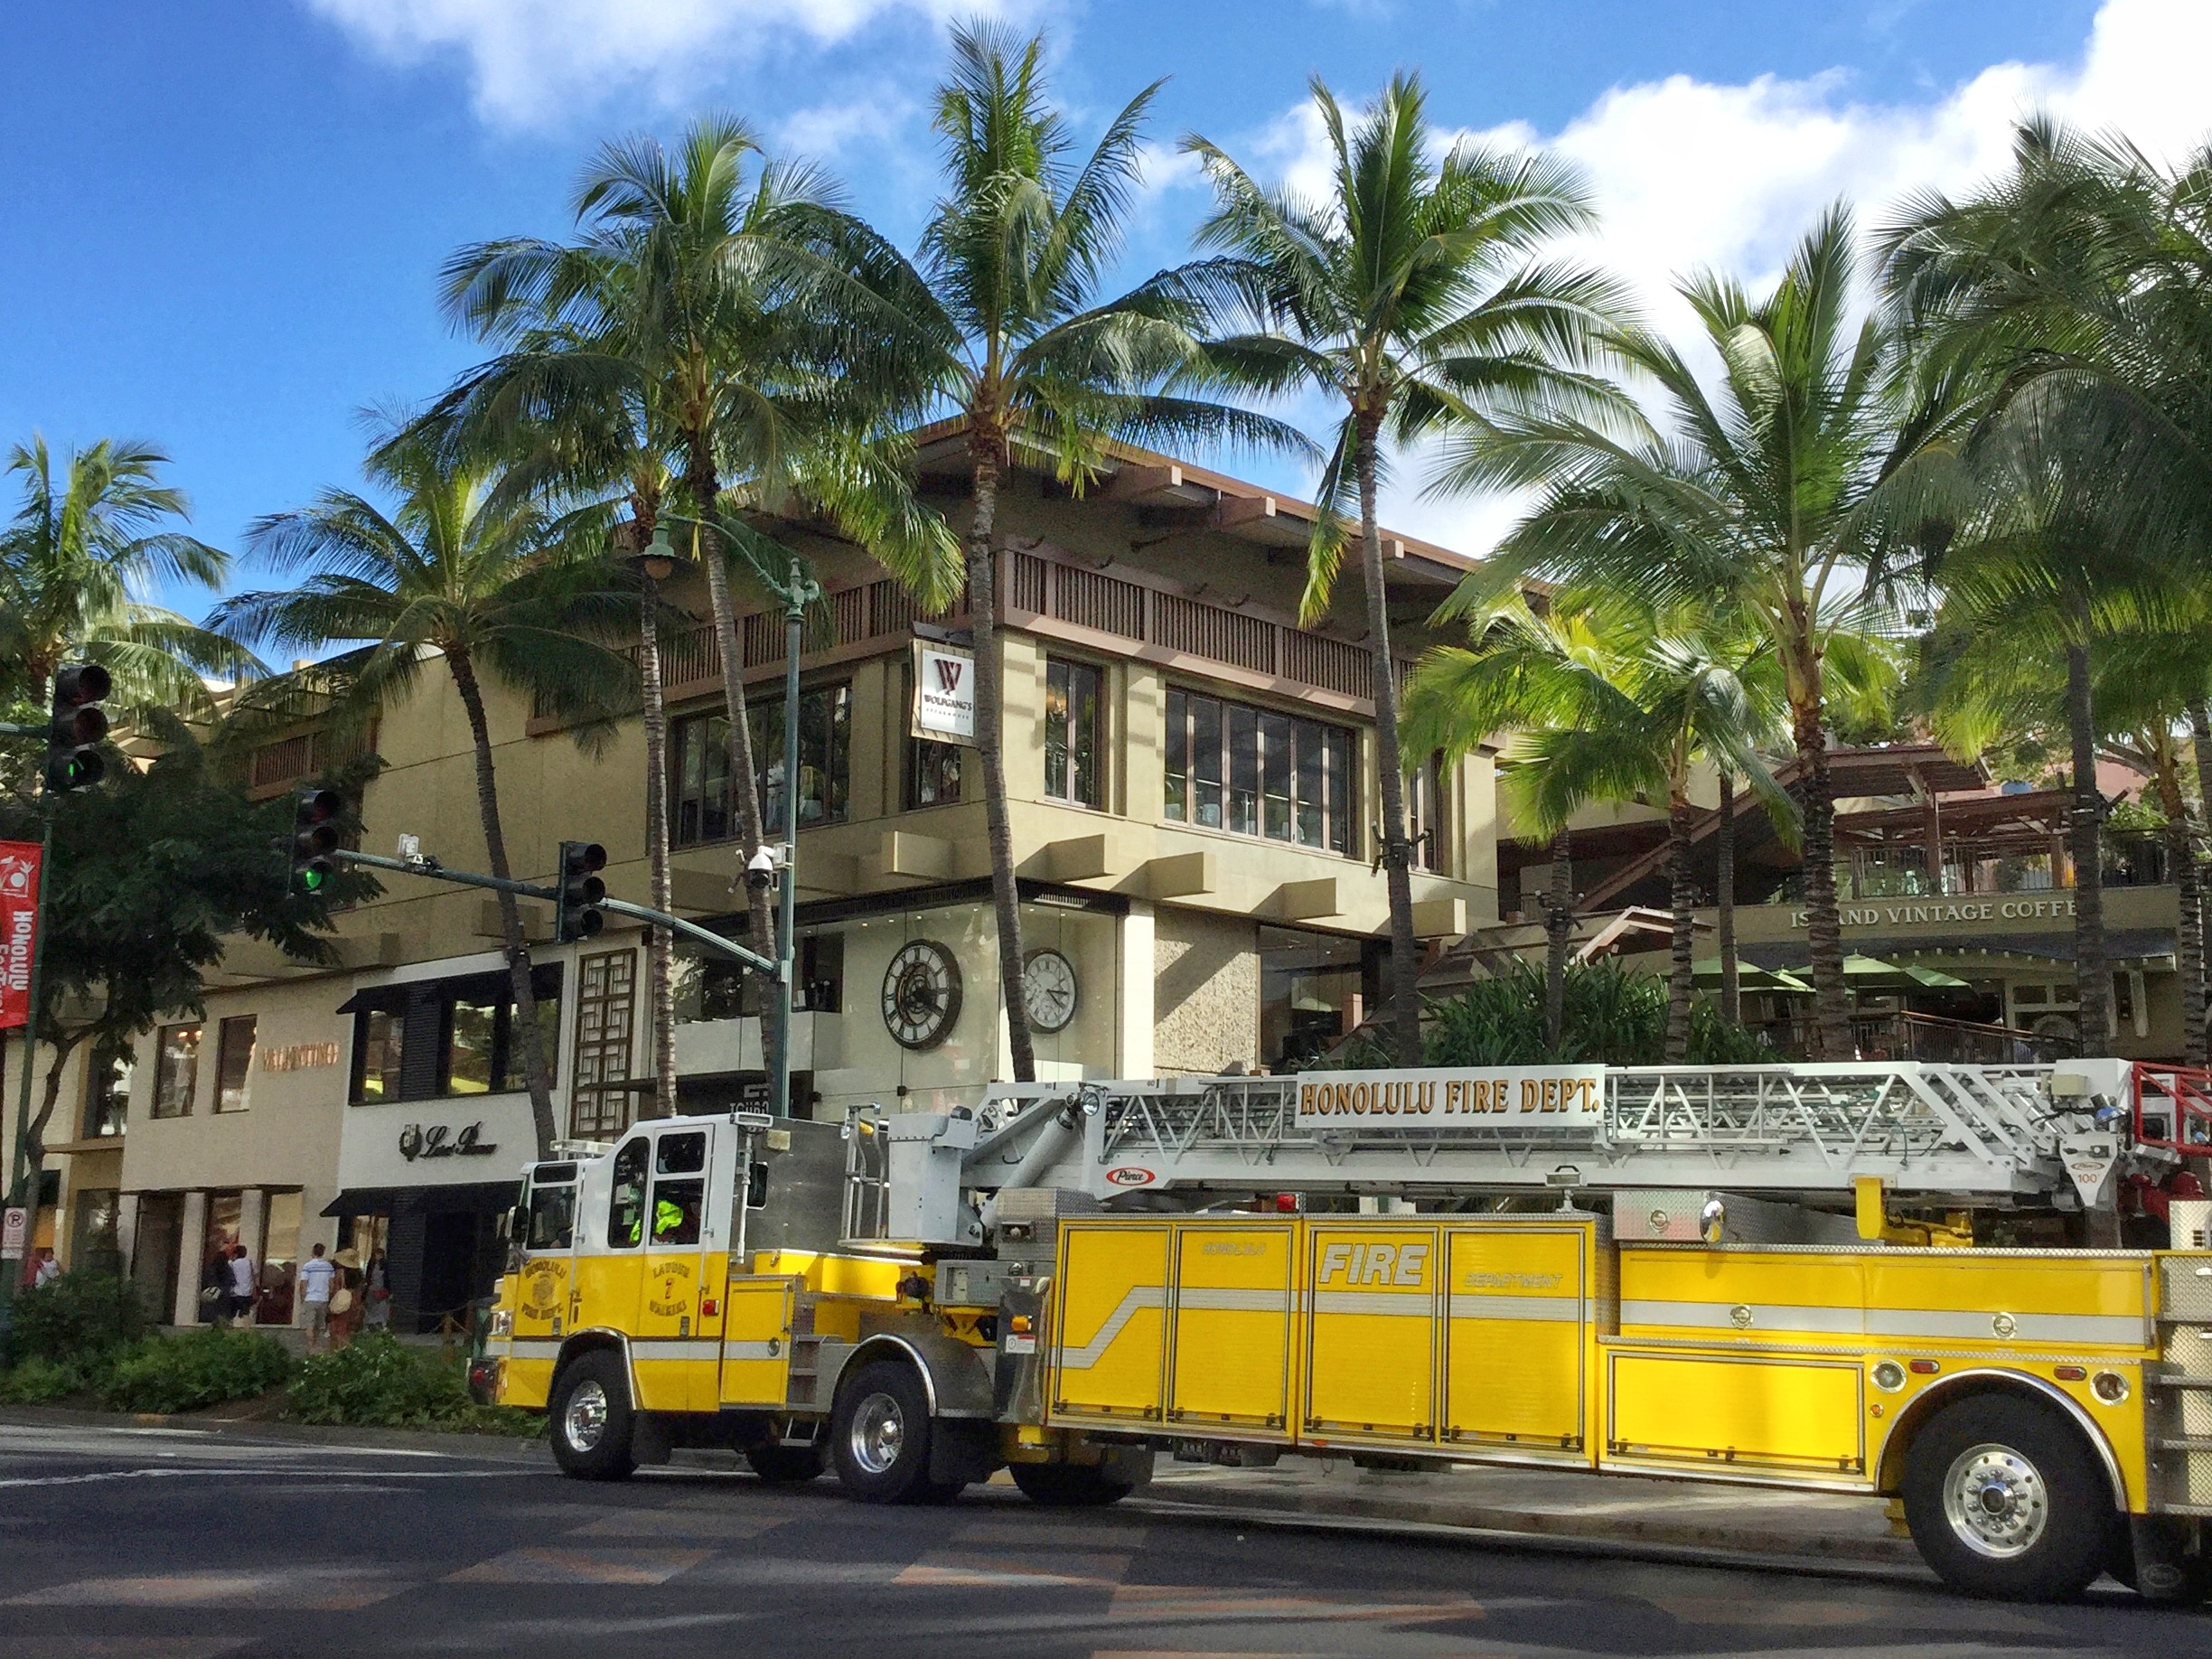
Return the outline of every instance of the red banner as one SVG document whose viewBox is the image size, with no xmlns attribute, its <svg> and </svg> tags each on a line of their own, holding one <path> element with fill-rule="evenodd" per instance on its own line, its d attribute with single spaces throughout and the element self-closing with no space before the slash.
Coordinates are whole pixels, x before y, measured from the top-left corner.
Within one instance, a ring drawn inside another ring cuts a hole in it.
<svg viewBox="0 0 2212 1659">
<path fill-rule="evenodd" d="M 42 848 L 36 843 L 0 841 L 0 1030 L 28 1023 L 30 986 L 41 875 Z"/>
</svg>

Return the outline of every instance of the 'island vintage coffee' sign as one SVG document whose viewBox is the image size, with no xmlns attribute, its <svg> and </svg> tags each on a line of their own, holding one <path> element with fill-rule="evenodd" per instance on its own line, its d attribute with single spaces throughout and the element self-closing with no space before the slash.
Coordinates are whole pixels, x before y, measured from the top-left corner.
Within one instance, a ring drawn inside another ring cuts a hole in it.
<svg viewBox="0 0 2212 1659">
<path fill-rule="evenodd" d="M 1842 928 L 1896 928 L 1977 922 L 2071 920 L 2075 914 L 2075 899 L 2069 893 L 2044 896 L 1952 900 L 1911 900 L 1842 905 L 1839 914 Z M 1801 909 L 1791 912 L 1791 926 L 1801 931 L 1808 926 L 1808 913 Z"/>
<path fill-rule="evenodd" d="M 28 1022 L 31 969 L 35 944 L 42 853 L 39 844 L 0 840 L 0 1029 L 21 1026 Z"/>
<path fill-rule="evenodd" d="M 915 737 L 973 746 L 976 740 L 975 662 L 970 652 L 928 642 L 916 641 L 914 657 L 914 700 L 911 734 Z"/>
<path fill-rule="evenodd" d="M 1476 1069 L 1308 1073 L 1299 1075 L 1295 1122 L 1300 1129 L 1453 1129 L 1570 1125 L 1598 1127 L 1605 1115 L 1604 1066 L 1479 1067 Z"/>
</svg>

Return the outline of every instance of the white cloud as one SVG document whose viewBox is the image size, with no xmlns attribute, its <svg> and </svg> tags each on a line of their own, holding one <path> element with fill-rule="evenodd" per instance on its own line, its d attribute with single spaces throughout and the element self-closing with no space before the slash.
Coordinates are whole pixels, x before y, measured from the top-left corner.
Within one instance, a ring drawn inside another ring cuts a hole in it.
<svg viewBox="0 0 2212 1659">
<path fill-rule="evenodd" d="M 2014 122 L 2039 108 L 2091 128 L 2118 128 L 2152 155 L 2175 158 L 2212 134 L 2212 89 L 2201 70 L 2212 59 L 2212 6 L 2200 0 L 2104 0 L 2076 65 L 1999 63 L 1927 103 L 1879 104 L 1856 100 L 1843 71 L 1794 81 L 1764 76 L 1747 84 L 1718 85 L 1681 76 L 1611 89 L 1555 135 L 1516 124 L 1485 136 L 1523 143 L 1547 142 L 1587 169 L 1603 216 L 1602 232 L 1578 250 L 1631 280 L 1662 326 L 1686 334 L 1691 318 L 1671 288 L 1675 276 L 1701 266 L 1727 270 L 1754 287 L 1773 278 L 1817 213 L 1840 196 L 1856 204 L 1863 229 L 1879 224 L 1908 193 L 1931 188 L 1956 193 L 2006 165 Z M 1499 503 L 1421 502 L 1407 479 L 1393 491 L 1392 523 L 1469 551 L 1488 546 L 1503 526 Z M 1294 111 L 1263 135 L 1254 156 L 1290 129 L 1305 138 L 1280 174 L 1304 183 L 1321 166 L 1319 127 Z"/>
<path fill-rule="evenodd" d="M 719 70 L 797 42 L 817 46 L 835 44 L 886 14 L 904 14 L 937 21 L 979 10 L 973 0 L 305 0 L 310 9 L 330 19 L 362 46 L 389 61 L 408 64 L 458 54 L 466 61 L 477 112 L 498 126 L 531 126 L 642 89 L 663 104 L 675 104 L 706 90 Z"/>
</svg>

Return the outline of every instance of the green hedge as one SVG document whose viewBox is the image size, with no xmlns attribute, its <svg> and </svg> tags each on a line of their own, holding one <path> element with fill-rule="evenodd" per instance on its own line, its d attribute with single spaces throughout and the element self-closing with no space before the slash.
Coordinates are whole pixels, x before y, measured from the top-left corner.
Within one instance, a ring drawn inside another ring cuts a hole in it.
<svg viewBox="0 0 2212 1659">
<path fill-rule="evenodd" d="M 148 1336 L 115 1355 L 93 1382 L 94 1390 L 107 1405 L 120 1411 L 173 1413 L 260 1395 L 285 1383 L 294 1366 L 290 1356 L 276 1341 L 254 1332 L 210 1327 L 183 1337 Z"/>
<path fill-rule="evenodd" d="M 289 1415 L 308 1423 L 457 1429 L 525 1435 L 537 1433 L 540 1420 L 531 1412 L 476 1405 L 466 1389 L 464 1360 L 402 1343 L 385 1331 L 364 1332 L 345 1347 L 309 1357 L 301 1365 L 289 1391 Z"/>
<path fill-rule="evenodd" d="M 33 1359 L 82 1368 L 139 1339 L 148 1326 L 145 1314 L 133 1286 L 109 1274 L 70 1270 L 45 1285 L 22 1291 L 14 1301 L 8 1343 L 8 1358 L 17 1364 Z"/>
</svg>

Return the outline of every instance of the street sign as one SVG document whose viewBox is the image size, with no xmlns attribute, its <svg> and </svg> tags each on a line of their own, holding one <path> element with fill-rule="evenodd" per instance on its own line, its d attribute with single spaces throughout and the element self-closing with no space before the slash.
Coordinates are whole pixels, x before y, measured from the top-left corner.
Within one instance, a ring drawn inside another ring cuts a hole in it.
<svg viewBox="0 0 2212 1659">
<path fill-rule="evenodd" d="M 39 843 L 0 841 L 0 1030 L 25 1025 L 28 1020 L 42 867 L 42 848 Z"/>
<path fill-rule="evenodd" d="M 24 1255 L 29 1232 L 29 1211 L 21 1207 L 11 1207 L 0 1214 L 0 1260 L 19 1260 Z"/>
</svg>

